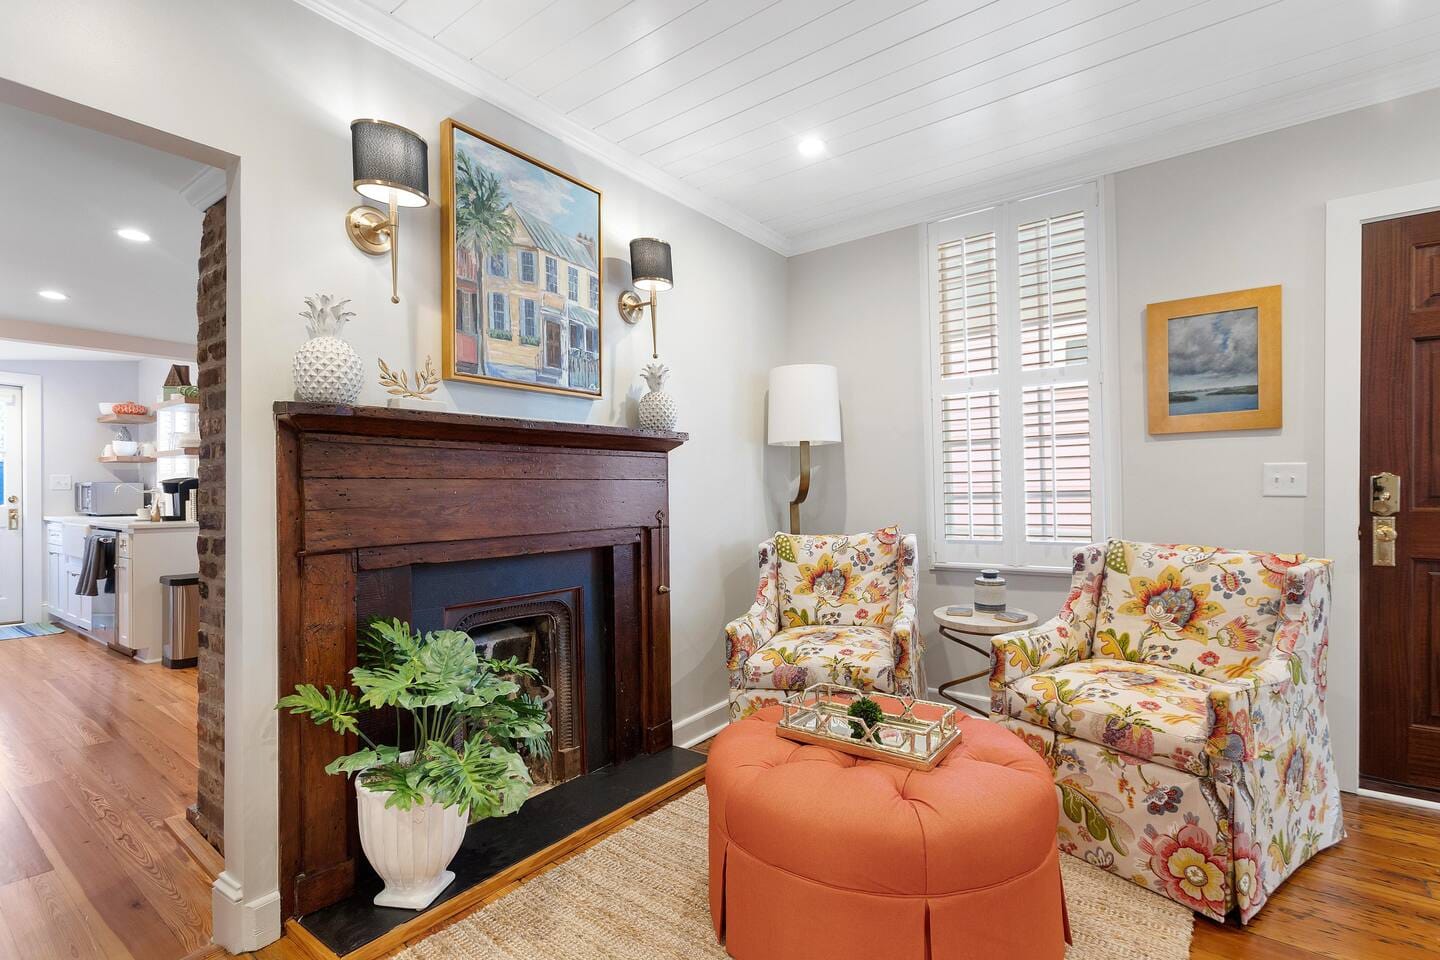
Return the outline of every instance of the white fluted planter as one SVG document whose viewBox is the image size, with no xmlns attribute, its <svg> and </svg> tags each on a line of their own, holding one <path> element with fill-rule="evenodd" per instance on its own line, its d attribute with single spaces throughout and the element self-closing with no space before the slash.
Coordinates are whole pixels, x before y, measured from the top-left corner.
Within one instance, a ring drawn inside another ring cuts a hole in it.
<svg viewBox="0 0 1440 960">
<path fill-rule="evenodd" d="M 358 822 L 361 844 L 368 861 L 385 883 L 385 887 L 374 899 L 375 905 L 418 910 L 427 907 L 456 877 L 447 868 L 463 843 L 468 820 L 462 810 L 442 807 L 430 800 L 406 810 L 384 807 L 390 792 L 371 790 L 362 784 L 357 784 Z"/>
</svg>

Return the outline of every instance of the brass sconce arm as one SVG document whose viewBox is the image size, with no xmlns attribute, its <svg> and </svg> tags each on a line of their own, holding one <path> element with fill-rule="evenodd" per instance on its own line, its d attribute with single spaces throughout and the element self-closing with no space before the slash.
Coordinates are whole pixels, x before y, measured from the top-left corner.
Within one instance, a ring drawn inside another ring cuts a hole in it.
<svg viewBox="0 0 1440 960">
<path fill-rule="evenodd" d="M 367 205 L 357 205 L 349 210 L 346 217 L 346 231 L 355 246 L 367 254 L 376 255 L 390 254 L 392 273 L 392 303 L 399 304 L 398 289 L 398 220 L 396 204 L 391 200 L 388 218 L 375 208 Z"/>
<path fill-rule="evenodd" d="M 658 335 L 657 312 L 655 291 L 650 291 L 649 301 L 642 300 L 636 291 L 626 290 L 620 294 L 618 305 L 622 318 L 628 323 L 633 325 L 639 322 L 642 313 L 648 308 L 652 324 L 652 359 L 658 359 Z"/>
</svg>

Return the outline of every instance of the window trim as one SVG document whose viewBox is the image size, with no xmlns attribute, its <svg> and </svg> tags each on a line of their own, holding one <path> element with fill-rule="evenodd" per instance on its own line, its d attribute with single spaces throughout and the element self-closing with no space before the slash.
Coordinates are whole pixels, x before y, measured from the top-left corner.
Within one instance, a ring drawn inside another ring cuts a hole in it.
<svg viewBox="0 0 1440 960">
<path fill-rule="evenodd" d="M 512 339 L 512 333 L 509 298 L 503 291 L 491 291 L 489 295 L 490 303 L 487 320 L 487 332 L 493 337 L 499 339 Z M 498 297 L 499 303 L 505 308 L 498 314 L 494 309 L 497 302 Z M 498 319 L 503 319 L 503 325 L 497 326 L 495 322 Z"/>
<path fill-rule="evenodd" d="M 559 295 L 559 263 L 557 258 L 547 254 L 544 258 L 544 292 Z"/>
<path fill-rule="evenodd" d="M 519 282 L 531 285 L 538 285 L 539 275 L 536 252 L 532 250 L 522 250 L 517 251 L 517 263 L 519 278 Z M 530 276 L 528 281 L 525 277 L 525 265 L 528 258 L 530 269 Z"/>
<path fill-rule="evenodd" d="M 992 550 L 949 551 L 943 533 L 943 488 L 938 472 L 941 460 L 940 419 L 942 396 L 956 392 L 953 379 L 947 391 L 940 375 L 939 327 L 935 313 L 937 228 L 954 220 L 990 214 L 998 236 L 1010 237 L 1009 249 L 1014 250 L 1013 232 L 1022 223 L 1040 216 L 1063 213 L 1062 207 L 1085 210 L 1087 248 L 1095 252 L 1087 265 L 1094 302 L 1090 332 L 1095 341 L 1090 348 L 1093 540 L 1120 537 L 1121 504 L 1118 390 L 1106 389 L 1117 382 L 1118 319 L 1115 308 L 1113 185 L 1110 176 L 1061 189 L 1002 201 L 931 220 L 916 232 L 925 292 L 920 311 L 927 389 L 924 395 L 926 486 L 927 563 L 932 570 L 974 570 L 993 567 L 1012 574 L 1070 575 L 1069 554 L 1081 543 L 1057 543 L 1033 549 L 1024 537 L 1025 511 L 1008 506 L 1013 502 L 1023 503 L 1023 491 L 1013 478 L 1024 474 L 1011 464 L 1023 461 L 1023 435 L 1019 408 L 1025 384 L 1074 382 L 1075 377 L 1064 367 L 1034 372 L 1022 378 L 1011 375 L 1019 369 L 1018 359 L 1007 365 L 1005 355 L 1019 347 L 1014 308 L 1002 306 L 1002 335 L 1005 339 L 997 382 L 1002 404 L 1002 469 L 1003 535 Z M 999 282 L 1014 301 L 1013 253 L 1001 258 Z"/>
<path fill-rule="evenodd" d="M 566 281 L 567 285 L 566 292 L 566 298 L 568 302 L 580 304 L 580 269 L 576 266 L 567 264 Z"/>
</svg>

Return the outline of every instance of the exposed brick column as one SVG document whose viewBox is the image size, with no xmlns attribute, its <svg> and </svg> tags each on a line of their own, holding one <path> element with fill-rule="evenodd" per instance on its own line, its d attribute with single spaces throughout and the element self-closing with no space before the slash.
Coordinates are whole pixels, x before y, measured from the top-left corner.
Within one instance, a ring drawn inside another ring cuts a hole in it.
<svg viewBox="0 0 1440 960">
<path fill-rule="evenodd" d="M 187 810 L 188 819 L 217 850 L 223 851 L 224 723 L 225 478 L 226 246 L 226 201 L 222 198 L 205 211 L 197 281 L 199 422 L 201 441 L 199 468 L 198 520 L 199 590 L 198 695 L 198 776 L 196 804 Z"/>
</svg>

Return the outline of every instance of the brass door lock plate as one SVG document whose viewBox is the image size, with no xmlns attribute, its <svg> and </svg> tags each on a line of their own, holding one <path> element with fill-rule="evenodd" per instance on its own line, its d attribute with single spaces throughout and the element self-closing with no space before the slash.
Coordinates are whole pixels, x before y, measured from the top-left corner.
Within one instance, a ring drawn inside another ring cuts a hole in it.
<svg viewBox="0 0 1440 960">
<path fill-rule="evenodd" d="M 1398 535 L 1395 519 L 1391 517 L 1374 517 L 1372 521 L 1372 566 L 1394 567 L 1396 563 L 1396 543 Z"/>
<path fill-rule="evenodd" d="M 1370 509 L 1373 515 L 1381 517 L 1391 516 L 1398 512 L 1400 505 L 1400 490 L 1401 478 L 1393 473 L 1384 472 L 1370 476 Z"/>
<path fill-rule="evenodd" d="M 19 510 L 16 508 L 10 508 L 8 511 L 8 519 L 7 521 L 9 530 L 18 530 L 20 526 L 19 515 Z"/>
</svg>

